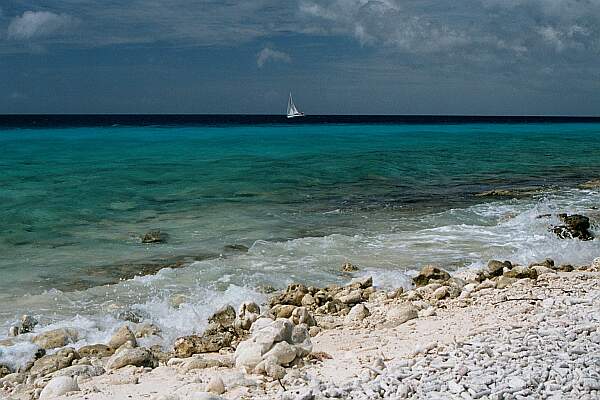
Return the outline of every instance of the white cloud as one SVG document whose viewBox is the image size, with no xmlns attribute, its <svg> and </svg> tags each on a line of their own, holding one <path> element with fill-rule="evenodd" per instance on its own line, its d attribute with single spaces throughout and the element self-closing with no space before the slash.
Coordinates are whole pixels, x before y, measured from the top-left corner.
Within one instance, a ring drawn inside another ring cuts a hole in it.
<svg viewBox="0 0 600 400">
<path fill-rule="evenodd" d="M 12 39 L 21 40 L 47 36 L 66 30 L 70 26 L 74 24 L 75 19 L 67 14 L 57 14 L 46 11 L 26 11 L 20 16 L 13 18 L 8 27 L 8 37 Z"/>
<path fill-rule="evenodd" d="M 260 69 L 267 63 L 271 61 L 274 62 L 287 62 L 287 63 L 291 62 L 291 57 L 287 54 L 283 52 L 272 49 L 268 47 L 264 47 L 257 55 L 257 64 Z"/>
</svg>

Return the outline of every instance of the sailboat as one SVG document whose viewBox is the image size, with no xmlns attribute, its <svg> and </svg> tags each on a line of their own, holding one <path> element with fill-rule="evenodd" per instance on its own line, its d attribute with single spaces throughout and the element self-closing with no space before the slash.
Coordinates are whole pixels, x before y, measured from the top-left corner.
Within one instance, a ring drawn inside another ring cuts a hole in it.
<svg viewBox="0 0 600 400">
<path fill-rule="evenodd" d="M 287 118 L 303 117 L 305 115 L 303 112 L 299 112 L 294 103 L 292 97 L 292 93 L 290 92 L 287 109 Z"/>
</svg>

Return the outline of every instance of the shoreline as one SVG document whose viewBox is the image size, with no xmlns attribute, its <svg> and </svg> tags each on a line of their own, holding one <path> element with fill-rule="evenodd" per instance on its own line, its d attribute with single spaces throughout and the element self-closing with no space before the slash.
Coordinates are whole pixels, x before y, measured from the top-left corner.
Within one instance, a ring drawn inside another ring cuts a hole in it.
<svg viewBox="0 0 600 400">
<path fill-rule="evenodd" d="M 558 266 L 548 260 L 526 267 L 493 260 L 482 271 L 462 271 L 451 276 L 438 268 L 425 268 L 415 279 L 416 289 L 388 291 L 373 288 L 371 279 L 361 278 L 343 287 L 311 288 L 298 284 L 274 295 L 267 306 L 246 302 L 239 309 L 225 308 L 214 314 L 205 334 L 179 338 L 171 350 L 138 346 L 138 339 L 161 335 L 150 325 L 130 322 L 122 325 L 108 343 L 68 350 L 70 332 L 60 332 L 34 341 L 47 347 L 55 345 L 43 342 L 63 339 L 67 348 L 52 354 L 53 350 L 33 361 L 26 372 L 10 374 L 0 379 L 0 394 L 10 399 L 49 399 L 53 387 L 72 389 L 67 398 L 76 399 L 150 398 L 157 400 L 209 399 L 206 389 L 223 398 L 258 398 L 305 399 L 329 397 L 348 398 L 372 398 L 374 392 L 386 399 L 393 393 L 400 398 L 442 398 L 448 390 L 457 398 L 499 398 L 498 389 L 509 399 L 535 392 L 531 382 L 497 380 L 479 379 L 470 387 L 459 378 L 452 387 L 439 382 L 441 372 L 454 377 L 458 365 L 450 366 L 452 358 L 460 359 L 461 349 L 479 339 L 481 354 L 520 354 L 509 349 L 503 352 L 484 345 L 496 341 L 499 347 L 510 345 L 510 333 L 525 329 L 525 336 L 540 335 L 540 324 L 546 319 L 560 321 L 567 316 L 585 309 L 590 321 L 562 321 L 563 327 L 586 325 L 581 340 L 588 350 L 600 351 L 599 302 L 600 258 L 590 265 L 580 267 Z M 577 399 L 600 394 L 600 380 L 586 376 Z M 545 392 L 561 390 L 560 383 L 535 386 Z M 275 330 L 277 335 L 264 347 L 264 335 Z M 552 352 L 538 354 L 538 361 L 552 358 Z M 428 377 L 424 382 L 416 378 L 418 374 Z M 263 344 L 257 356 L 256 342 Z M 461 375 L 468 384 L 469 372 Z M 343 268 L 353 271 L 350 263 Z"/>
</svg>

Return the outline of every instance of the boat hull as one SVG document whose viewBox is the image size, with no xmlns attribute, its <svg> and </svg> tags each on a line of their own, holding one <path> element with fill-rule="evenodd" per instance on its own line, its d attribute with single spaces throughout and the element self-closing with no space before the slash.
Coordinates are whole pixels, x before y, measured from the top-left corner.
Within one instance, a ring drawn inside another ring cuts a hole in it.
<svg viewBox="0 0 600 400">
<path fill-rule="evenodd" d="M 304 117 L 306 115 L 303 113 L 296 113 L 298 114 L 287 115 L 287 117 L 288 119 L 300 117 Z"/>
</svg>

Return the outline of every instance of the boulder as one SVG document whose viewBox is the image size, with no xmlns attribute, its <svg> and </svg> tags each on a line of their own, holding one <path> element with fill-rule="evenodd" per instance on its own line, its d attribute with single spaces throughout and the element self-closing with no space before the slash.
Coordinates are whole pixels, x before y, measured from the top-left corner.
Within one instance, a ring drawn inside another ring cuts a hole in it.
<svg viewBox="0 0 600 400">
<path fill-rule="evenodd" d="M 303 307 L 298 307 L 293 310 L 290 318 L 292 322 L 296 325 L 305 324 L 310 327 L 311 326 L 315 326 L 316 322 L 314 318 L 307 308 Z"/>
<path fill-rule="evenodd" d="M 134 334 L 127 325 L 122 325 L 113 335 L 109 341 L 108 346 L 114 349 L 117 349 L 126 343 L 130 343 L 133 347 L 137 346 L 136 338 Z"/>
<path fill-rule="evenodd" d="M 79 354 L 73 348 L 64 348 L 53 354 L 44 356 L 36 360 L 30 370 L 30 374 L 34 376 L 43 376 L 54 372 L 72 365 L 73 361 L 80 358 Z"/>
<path fill-rule="evenodd" d="M 274 306 L 271 310 L 271 311 L 276 318 L 290 318 L 293 312 L 296 307 L 295 305 L 285 304 L 279 304 Z"/>
<path fill-rule="evenodd" d="M 262 360 L 262 358 L 264 347 L 260 344 L 250 339 L 245 341 L 240 342 L 236 349 L 234 356 L 235 362 L 236 367 L 244 367 L 249 370 L 253 370 Z"/>
<path fill-rule="evenodd" d="M 225 391 L 225 386 L 223 381 L 220 377 L 216 376 L 213 376 L 209 381 L 206 387 L 206 392 L 208 392 L 218 394 L 223 394 Z"/>
<path fill-rule="evenodd" d="M 237 317 L 234 323 L 234 327 L 237 331 L 241 330 L 244 331 L 249 330 L 253 323 L 259 318 L 260 314 L 260 307 L 254 302 L 244 302 L 239 306 Z"/>
<path fill-rule="evenodd" d="M 441 286 L 434 291 L 432 295 L 434 299 L 439 300 L 441 300 L 449 296 L 450 295 L 449 288 L 448 286 Z"/>
<path fill-rule="evenodd" d="M 96 344 L 90 345 L 83 346 L 77 350 L 81 357 L 92 357 L 99 358 L 108 357 L 114 354 L 115 349 L 103 344 Z"/>
<path fill-rule="evenodd" d="M 75 392 L 80 390 L 76 379 L 72 377 L 64 376 L 59 376 L 50 380 L 41 392 L 39 398 L 41 400 L 49 399 L 64 395 L 70 392 Z"/>
<path fill-rule="evenodd" d="M 345 294 L 337 296 L 336 298 L 341 302 L 345 304 L 355 304 L 363 301 L 362 295 L 362 291 L 359 289 L 355 289 Z"/>
<path fill-rule="evenodd" d="M 274 379 L 279 380 L 284 378 L 286 373 L 285 368 L 275 362 L 272 359 L 268 359 L 264 361 L 264 373 L 268 376 Z"/>
<path fill-rule="evenodd" d="M 450 274 L 447 272 L 435 266 L 428 265 L 422 268 L 420 272 L 417 276 L 413 278 L 413 281 L 417 287 L 426 285 L 430 283 L 430 281 L 445 281 L 450 278 Z"/>
<path fill-rule="evenodd" d="M 307 307 L 308 307 L 312 306 L 316 304 L 316 301 L 314 297 L 309 293 L 307 293 L 303 298 L 301 302 L 301 305 Z"/>
<path fill-rule="evenodd" d="M 292 362 L 296 357 L 296 349 L 286 342 L 282 341 L 283 342 L 276 343 L 268 352 L 263 355 L 263 360 L 272 359 L 276 364 L 281 365 L 286 365 Z"/>
<path fill-rule="evenodd" d="M 151 351 L 149 349 L 141 347 L 131 348 L 124 346 L 119 349 L 113 356 L 111 356 L 106 365 L 106 369 L 118 369 L 128 365 L 131 365 L 139 367 L 144 367 L 157 368 L 158 363 Z"/>
<path fill-rule="evenodd" d="M 398 326 L 410 320 L 414 319 L 418 317 L 418 311 L 416 307 L 410 303 L 406 303 L 398 306 L 393 307 L 388 310 L 386 315 L 387 325 L 390 327 Z"/>
<path fill-rule="evenodd" d="M 359 268 L 349 262 L 346 262 L 342 264 L 341 269 L 342 272 L 354 272 L 359 270 Z"/>
<path fill-rule="evenodd" d="M 42 348 L 47 349 L 52 349 L 66 346 L 68 344 L 77 341 L 78 336 L 78 332 L 74 329 L 70 328 L 61 328 L 41 333 L 33 338 L 32 342 Z"/>
<path fill-rule="evenodd" d="M 358 304 L 353 307 L 345 318 L 345 323 L 349 323 L 355 321 L 361 321 L 370 315 L 370 312 L 368 308 L 363 304 Z"/>
<path fill-rule="evenodd" d="M 196 354 L 212 352 L 216 352 L 225 347 L 231 346 L 234 336 L 231 332 L 225 331 L 226 332 L 210 331 L 207 330 L 202 336 L 192 335 L 178 338 L 174 344 L 174 351 L 177 356 L 184 358 Z"/>
<path fill-rule="evenodd" d="M 589 218 L 585 216 L 577 214 L 569 215 L 564 213 L 558 215 L 559 219 L 565 224 L 552 227 L 551 229 L 560 239 L 569 239 L 576 238 L 585 241 L 595 238 L 589 230 L 590 226 Z"/>
</svg>

